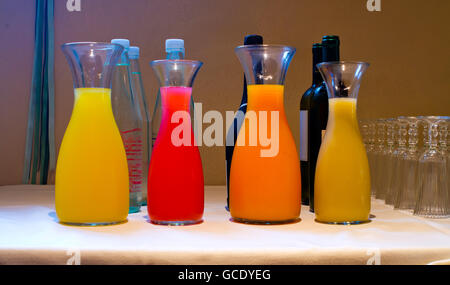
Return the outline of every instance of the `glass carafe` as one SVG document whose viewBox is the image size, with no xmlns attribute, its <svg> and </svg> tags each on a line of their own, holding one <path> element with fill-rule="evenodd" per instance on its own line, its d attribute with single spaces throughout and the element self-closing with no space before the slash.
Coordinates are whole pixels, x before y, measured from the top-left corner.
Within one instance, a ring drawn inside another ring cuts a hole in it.
<svg viewBox="0 0 450 285">
<path fill-rule="evenodd" d="M 69 43 L 61 47 L 68 61 L 73 77 L 75 98 L 73 111 L 60 148 L 56 170 L 55 191 L 55 202 L 56 212 L 60 222 L 72 225 L 102 225 L 113 224 L 125 221 L 127 217 L 129 204 L 128 197 L 128 172 L 126 155 L 120 134 L 113 115 L 111 103 L 111 78 L 116 64 L 123 50 L 120 45 L 105 43 Z"/>
<path fill-rule="evenodd" d="M 356 112 L 357 99 L 361 77 L 370 64 L 362 62 L 325 62 L 317 65 L 326 83 L 329 99 L 329 116 L 325 136 L 319 154 L 315 177 L 315 207 L 316 221 L 325 223 L 344 224 L 362 223 L 369 220 L 371 192 L 370 173 L 367 157 L 358 127 Z"/>
<path fill-rule="evenodd" d="M 301 190 L 300 167 L 296 145 L 287 121 L 284 109 L 284 78 L 290 62 L 295 52 L 294 48 L 286 46 L 270 45 L 248 45 L 236 47 L 235 51 L 244 70 L 247 83 L 248 99 L 247 111 L 235 145 L 231 167 L 230 180 L 230 212 L 233 220 L 238 222 L 262 224 L 273 224 L 294 222 L 299 220 L 301 201 Z"/>
<path fill-rule="evenodd" d="M 161 104 L 162 110 L 161 123 L 153 149 L 149 168 L 148 183 L 148 199 L 147 203 L 149 218 L 152 223 L 164 225 L 182 225 L 195 224 L 202 221 L 204 206 L 204 183 L 201 157 L 195 139 L 191 123 L 190 105 L 192 93 L 192 85 L 196 75 L 202 63 L 198 61 L 186 60 L 157 60 L 150 63 L 160 83 Z"/>
</svg>

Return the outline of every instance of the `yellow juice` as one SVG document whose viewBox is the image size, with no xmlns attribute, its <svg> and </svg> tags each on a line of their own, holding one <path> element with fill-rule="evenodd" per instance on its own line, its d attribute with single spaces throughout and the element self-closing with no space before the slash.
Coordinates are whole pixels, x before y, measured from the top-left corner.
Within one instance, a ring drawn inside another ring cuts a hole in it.
<svg viewBox="0 0 450 285">
<path fill-rule="evenodd" d="M 127 217 L 129 204 L 129 189 L 127 159 L 121 137 L 113 116 L 111 104 L 111 90 L 104 88 L 76 88 L 73 112 L 62 142 L 59 153 L 56 170 L 55 191 L 55 204 L 57 216 L 61 222 L 76 224 L 105 224 L 125 221 Z"/>
<path fill-rule="evenodd" d="M 316 221 L 335 223 L 358 222 L 367 221 L 369 218 L 370 206 L 370 180 L 369 167 L 365 149 L 359 131 L 356 115 L 356 99 L 350 98 L 334 98 L 329 100 L 329 116 L 326 133 L 320 149 L 316 168 L 315 181 L 315 199 L 314 204 L 316 217 Z"/>
</svg>

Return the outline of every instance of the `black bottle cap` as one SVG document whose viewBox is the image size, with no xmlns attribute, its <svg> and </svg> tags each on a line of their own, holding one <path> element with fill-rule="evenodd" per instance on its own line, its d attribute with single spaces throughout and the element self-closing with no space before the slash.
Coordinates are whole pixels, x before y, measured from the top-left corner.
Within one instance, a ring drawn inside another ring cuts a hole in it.
<svg viewBox="0 0 450 285">
<path fill-rule="evenodd" d="M 322 44 L 327 45 L 335 45 L 339 46 L 340 42 L 339 36 L 333 35 L 327 35 L 322 37 Z"/>
<path fill-rule="evenodd" d="M 244 45 L 254 45 L 263 44 L 263 37 L 259 35 L 246 35 L 244 41 Z"/>
<path fill-rule="evenodd" d="M 340 46 L 340 40 L 338 36 L 334 35 L 327 35 L 322 37 L 322 50 L 323 62 L 338 61 L 340 60 L 340 54 L 339 50 Z"/>
<path fill-rule="evenodd" d="M 322 62 L 322 48 L 324 46 L 320 43 L 314 43 L 312 46 L 313 59 L 313 63 L 314 65 L 318 63 Z"/>
</svg>

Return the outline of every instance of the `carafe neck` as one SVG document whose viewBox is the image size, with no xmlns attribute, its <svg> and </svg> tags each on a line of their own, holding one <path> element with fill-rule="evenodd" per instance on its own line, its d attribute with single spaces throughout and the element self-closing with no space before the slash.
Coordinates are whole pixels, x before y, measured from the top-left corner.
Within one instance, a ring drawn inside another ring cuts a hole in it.
<svg viewBox="0 0 450 285">
<path fill-rule="evenodd" d="M 344 122 L 356 125 L 358 125 L 357 121 L 356 112 L 356 99 L 352 98 L 329 98 L 329 117 L 336 122 Z"/>
<path fill-rule="evenodd" d="M 168 115 L 178 111 L 185 111 L 189 112 L 190 108 L 191 88 L 187 87 L 161 87 L 160 91 L 161 95 L 161 105 L 163 113 L 168 113 L 165 115 Z"/>
<path fill-rule="evenodd" d="M 260 84 L 252 84 L 247 86 L 248 90 L 248 99 L 247 112 L 251 110 L 254 111 L 279 111 L 284 114 L 284 85 Z"/>
</svg>

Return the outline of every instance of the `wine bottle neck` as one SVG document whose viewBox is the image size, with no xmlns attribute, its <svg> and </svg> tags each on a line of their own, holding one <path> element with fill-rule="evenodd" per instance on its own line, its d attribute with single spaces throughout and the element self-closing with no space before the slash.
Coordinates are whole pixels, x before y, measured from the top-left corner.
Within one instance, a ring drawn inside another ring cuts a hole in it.
<svg viewBox="0 0 450 285">
<path fill-rule="evenodd" d="M 322 62 L 323 62 L 323 58 L 322 45 L 316 44 L 313 47 L 313 67 L 312 65 L 313 73 L 313 85 L 317 85 L 321 84 L 323 80 L 321 75 L 316 65 Z"/>
<path fill-rule="evenodd" d="M 243 87 L 243 93 L 240 105 L 243 106 L 241 105 L 247 104 L 247 97 L 248 99 L 247 92 L 247 87 L 246 78 L 244 74 Z"/>
<path fill-rule="evenodd" d="M 337 44 L 330 45 L 332 44 L 328 45 L 324 45 L 322 51 L 323 55 L 323 61 L 326 62 L 338 61 L 340 60 L 339 45 Z"/>
<path fill-rule="evenodd" d="M 312 80 L 313 85 L 320 85 L 323 81 L 323 79 L 320 73 L 317 69 L 318 68 L 314 68 L 313 71 L 313 82 Z"/>
</svg>

